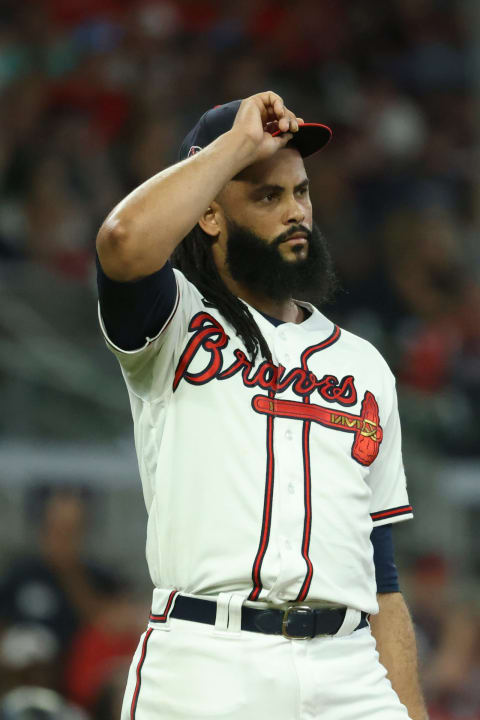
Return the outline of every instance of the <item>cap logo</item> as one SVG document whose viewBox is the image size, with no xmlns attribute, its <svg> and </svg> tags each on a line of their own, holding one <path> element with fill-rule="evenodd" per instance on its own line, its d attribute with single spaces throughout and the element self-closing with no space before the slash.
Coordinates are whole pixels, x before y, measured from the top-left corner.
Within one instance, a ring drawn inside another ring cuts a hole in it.
<svg viewBox="0 0 480 720">
<path fill-rule="evenodd" d="M 202 148 L 199 146 L 191 146 L 190 150 L 188 152 L 187 157 L 190 157 L 198 153 Z"/>
</svg>

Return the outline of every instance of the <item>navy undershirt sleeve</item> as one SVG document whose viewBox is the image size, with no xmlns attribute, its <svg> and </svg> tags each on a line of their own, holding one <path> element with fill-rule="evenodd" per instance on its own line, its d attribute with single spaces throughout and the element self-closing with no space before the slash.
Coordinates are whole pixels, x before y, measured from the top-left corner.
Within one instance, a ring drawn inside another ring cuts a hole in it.
<svg viewBox="0 0 480 720">
<path fill-rule="evenodd" d="M 148 338 L 156 337 L 168 319 L 175 305 L 177 290 L 175 277 L 170 262 L 156 272 L 139 280 L 131 282 L 122 282 L 114 281 L 105 274 L 97 255 L 96 260 L 98 293 L 102 318 L 110 340 L 122 350 L 135 350 L 144 346 Z"/>
<path fill-rule="evenodd" d="M 371 540 L 373 547 L 377 589 L 377 593 L 383 593 L 400 592 L 398 577 L 398 573 L 394 559 L 394 553 L 392 529 L 392 525 L 388 524 L 374 528 L 371 534 Z"/>
</svg>

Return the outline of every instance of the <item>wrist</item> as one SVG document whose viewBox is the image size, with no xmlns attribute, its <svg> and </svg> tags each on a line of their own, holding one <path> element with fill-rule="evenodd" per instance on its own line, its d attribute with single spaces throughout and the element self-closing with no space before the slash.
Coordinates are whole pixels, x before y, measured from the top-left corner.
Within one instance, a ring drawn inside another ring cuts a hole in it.
<svg viewBox="0 0 480 720">
<path fill-rule="evenodd" d="M 230 174 L 230 179 L 254 162 L 258 145 L 253 139 L 246 135 L 243 131 L 234 127 L 216 139 L 212 144 L 212 150 L 215 145 L 215 151 L 221 154 L 225 168 L 229 170 Z"/>
</svg>

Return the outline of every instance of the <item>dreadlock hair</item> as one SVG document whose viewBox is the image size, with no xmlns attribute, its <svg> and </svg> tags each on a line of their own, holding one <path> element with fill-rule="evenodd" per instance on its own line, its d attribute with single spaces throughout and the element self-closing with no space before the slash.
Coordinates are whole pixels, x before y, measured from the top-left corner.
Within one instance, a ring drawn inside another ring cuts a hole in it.
<svg viewBox="0 0 480 720">
<path fill-rule="evenodd" d="M 271 352 L 261 331 L 246 304 L 237 298 L 225 285 L 214 262 L 212 250 L 213 239 L 197 224 L 185 237 L 175 250 L 172 256 L 172 264 L 183 273 L 187 279 L 195 285 L 207 301 L 216 307 L 230 324 L 235 328 L 237 334 L 243 341 L 253 364 L 259 352 L 267 360 L 272 363 L 272 357 Z"/>
</svg>

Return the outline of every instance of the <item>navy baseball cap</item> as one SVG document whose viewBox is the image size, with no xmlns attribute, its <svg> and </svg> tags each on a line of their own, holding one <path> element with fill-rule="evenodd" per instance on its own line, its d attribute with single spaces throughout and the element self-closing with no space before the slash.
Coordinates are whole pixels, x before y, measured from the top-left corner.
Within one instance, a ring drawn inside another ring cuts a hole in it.
<svg viewBox="0 0 480 720">
<path fill-rule="evenodd" d="M 179 153 L 179 160 L 185 159 L 195 154 L 208 145 L 221 135 L 228 131 L 232 128 L 238 110 L 242 101 L 236 100 L 225 104 L 217 106 L 205 112 L 197 123 L 182 142 Z M 327 125 L 316 123 L 299 124 L 299 130 L 294 134 L 292 139 L 287 143 L 287 147 L 294 147 L 299 151 L 302 157 L 307 157 L 321 150 L 330 140 L 332 136 L 332 131 Z M 280 134 L 278 130 L 273 136 Z"/>
</svg>

